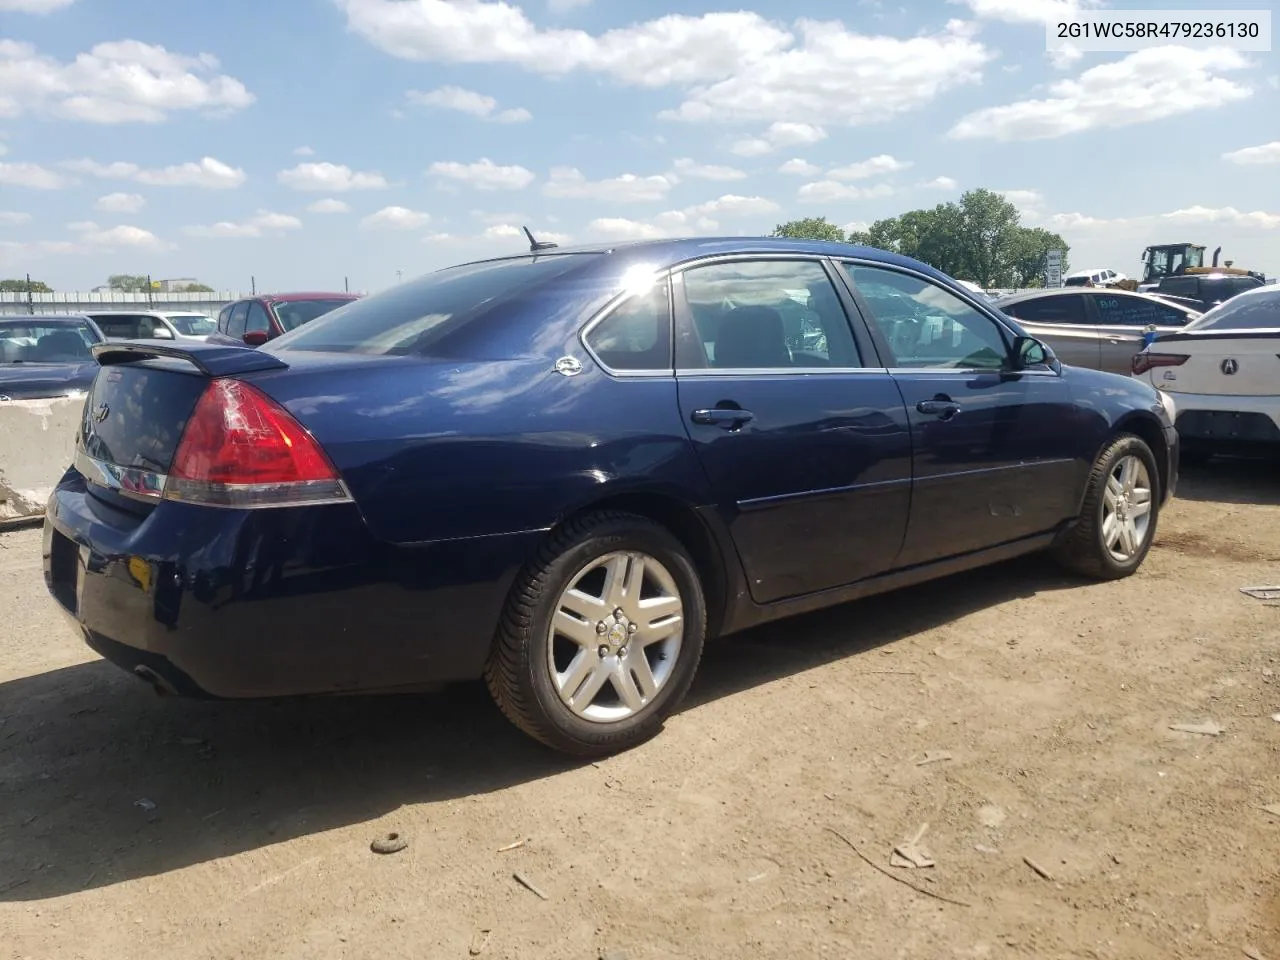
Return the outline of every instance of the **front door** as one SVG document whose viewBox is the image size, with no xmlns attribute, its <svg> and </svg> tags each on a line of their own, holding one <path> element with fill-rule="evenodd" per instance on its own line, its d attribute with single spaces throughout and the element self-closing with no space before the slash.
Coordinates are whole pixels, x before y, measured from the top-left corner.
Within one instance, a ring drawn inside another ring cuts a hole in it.
<svg viewBox="0 0 1280 960">
<path fill-rule="evenodd" d="M 898 387 L 877 360 L 865 328 L 856 337 L 849 319 L 853 301 L 835 285 L 830 269 L 821 259 L 739 258 L 692 266 L 672 279 L 676 309 L 678 397 L 688 433 L 720 502 L 756 602 L 766 603 L 846 584 L 891 569 L 903 543 L 910 504 L 911 436 Z"/>
<path fill-rule="evenodd" d="M 892 354 L 891 372 L 900 389 L 910 418 L 914 450 L 914 472 L 911 517 L 899 565 L 908 566 L 982 549 L 1050 530 L 1075 514 L 1084 479 L 1072 440 L 1080 431 L 1067 382 L 1050 368 L 1011 372 L 1012 333 L 1003 324 L 950 291 L 919 275 L 879 265 L 848 263 L 842 266 L 875 333 L 882 337 L 882 350 Z"/>
</svg>

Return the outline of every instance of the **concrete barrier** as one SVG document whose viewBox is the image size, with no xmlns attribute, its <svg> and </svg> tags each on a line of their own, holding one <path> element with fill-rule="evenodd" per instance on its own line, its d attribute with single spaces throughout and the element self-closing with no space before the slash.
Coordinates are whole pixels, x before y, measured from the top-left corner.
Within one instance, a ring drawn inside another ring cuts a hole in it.
<svg viewBox="0 0 1280 960">
<path fill-rule="evenodd" d="M 59 398 L 24 400 L 0 400 L 0 527 L 41 516 L 54 487 L 73 459 L 75 439 L 86 396 L 82 393 Z"/>
</svg>

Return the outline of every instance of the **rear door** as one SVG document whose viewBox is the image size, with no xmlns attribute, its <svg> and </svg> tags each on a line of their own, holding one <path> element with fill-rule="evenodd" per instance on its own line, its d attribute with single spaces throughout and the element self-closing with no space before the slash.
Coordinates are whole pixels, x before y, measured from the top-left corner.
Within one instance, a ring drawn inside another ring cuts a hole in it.
<svg viewBox="0 0 1280 960">
<path fill-rule="evenodd" d="M 874 333 L 880 337 L 881 355 L 891 355 L 891 372 L 903 395 L 911 425 L 914 467 L 910 523 L 898 564 L 905 566 L 972 552 L 1048 531 L 1075 514 L 1085 477 L 1074 438 L 1080 433 L 1076 407 L 1066 381 L 1049 367 L 1014 372 L 1010 367 L 1014 333 L 974 304 L 922 275 L 880 264 L 851 261 L 841 264 Z"/>
<path fill-rule="evenodd" d="M 1004 312 L 1016 318 L 1028 333 L 1049 345 L 1062 363 L 1098 370 L 1101 360 L 1098 329 L 1086 309 L 1084 293 L 1059 294 L 1055 293 L 1014 302 L 999 308 Z"/>
<path fill-rule="evenodd" d="M 832 268 L 821 259 L 756 256 L 720 259 L 687 267 L 673 277 L 677 338 L 676 360 L 679 401 L 689 436 L 722 505 L 755 602 L 766 603 L 850 583 L 891 569 L 903 544 L 910 502 L 911 456 L 909 427 L 899 391 L 877 356 L 867 331 L 851 325 L 852 300 L 833 280 Z"/>
<path fill-rule="evenodd" d="M 1087 299 L 1096 319 L 1101 353 L 1101 369 L 1109 372 L 1128 375 L 1132 368 L 1132 357 L 1142 349 L 1146 333 L 1153 328 L 1158 335 L 1175 332 L 1183 327 L 1187 320 L 1186 312 L 1176 307 L 1143 297 L 1111 291 L 1088 294 Z"/>
</svg>

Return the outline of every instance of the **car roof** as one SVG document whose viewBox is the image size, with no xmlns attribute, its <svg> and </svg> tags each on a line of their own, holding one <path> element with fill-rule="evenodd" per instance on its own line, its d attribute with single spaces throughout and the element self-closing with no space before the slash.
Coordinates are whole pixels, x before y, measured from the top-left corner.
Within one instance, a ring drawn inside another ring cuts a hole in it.
<svg viewBox="0 0 1280 960">
<path fill-rule="evenodd" d="M 256 299 L 274 302 L 283 302 L 330 299 L 348 299 L 353 300 L 358 299 L 360 295 L 347 292 L 291 292 L 283 293 L 265 294 L 245 299 Z"/>
<path fill-rule="evenodd" d="M 746 236 L 683 237 L 549 248 L 535 253 L 528 251 L 499 257 L 485 258 L 470 263 L 492 262 L 542 256 L 586 254 L 624 255 L 633 260 L 643 259 L 657 269 L 667 268 L 688 260 L 719 255 L 762 253 L 794 253 L 836 257 L 854 257 L 915 270 L 951 282 L 955 282 L 926 264 L 885 250 L 840 242 L 776 237 Z"/>
<path fill-rule="evenodd" d="M 1070 288 L 1052 288 L 1024 291 L 1003 296 L 997 300 L 997 304 L 1004 303 L 1014 303 L 1032 299 L 1049 298 L 1060 296 L 1087 294 L 1101 296 L 1119 296 L 1136 297 L 1142 299 L 1156 299 L 1144 293 L 1106 288 L 1072 287 Z"/>
<path fill-rule="evenodd" d="M 0 323 L 20 323 L 39 322 L 44 324 L 55 323 L 81 323 L 91 318 L 84 314 L 0 314 Z"/>
</svg>

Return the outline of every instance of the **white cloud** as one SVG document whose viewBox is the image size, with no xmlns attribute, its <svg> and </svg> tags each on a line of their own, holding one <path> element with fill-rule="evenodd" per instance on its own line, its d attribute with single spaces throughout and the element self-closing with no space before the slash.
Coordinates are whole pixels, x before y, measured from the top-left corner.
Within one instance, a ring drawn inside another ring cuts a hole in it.
<svg viewBox="0 0 1280 960">
<path fill-rule="evenodd" d="M 673 161 L 673 172 L 679 176 L 716 181 L 733 181 L 745 179 L 748 175 L 743 171 L 730 166 L 700 164 L 689 158 L 680 158 Z"/>
<path fill-rule="evenodd" d="M 326 198 L 314 202 L 306 208 L 308 212 L 316 214 L 338 214 L 350 212 L 350 206 L 346 203 L 338 199 Z"/>
<path fill-rule="evenodd" d="M 1059 48 L 1046 51 L 1047 56 L 1052 66 L 1060 70 L 1070 68 L 1083 58 L 1084 53 L 1073 45 L 1068 43 Z"/>
<path fill-rule="evenodd" d="M 326 162 L 305 162 L 277 174 L 277 181 L 292 190 L 318 192 L 342 192 L 385 189 L 391 186 L 382 174 L 374 171 L 365 172 L 353 171 L 350 167 Z"/>
<path fill-rule="evenodd" d="M 518 6 L 495 0 L 335 0 L 347 15 L 348 28 L 392 56 L 414 61 L 515 65 L 536 73 L 559 76 L 578 70 L 603 74 L 628 85 L 652 88 L 675 85 L 686 89 L 685 100 L 667 116 L 695 122 L 791 121 L 852 124 L 882 120 L 923 105 L 957 84 L 976 82 L 989 54 L 972 36 L 972 26 L 954 20 L 941 31 L 905 39 L 853 33 L 838 21 L 798 20 L 792 32 L 752 11 L 716 12 L 695 16 L 671 14 L 594 34 L 580 29 L 540 29 Z"/>
<path fill-rule="evenodd" d="M 7 146 L 4 143 L 0 142 L 0 157 L 7 155 L 9 151 Z"/>
<path fill-rule="evenodd" d="M 550 12 L 558 14 L 562 13 L 566 13 L 579 8 L 588 6 L 593 0 L 547 0 L 547 6 Z"/>
<path fill-rule="evenodd" d="M 814 144 L 827 138 L 827 133 L 822 127 L 811 124 L 786 121 L 777 121 L 770 125 L 768 129 L 758 137 L 739 140 L 731 145 L 730 150 L 741 156 L 759 156 L 784 147 Z"/>
<path fill-rule="evenodd" d="M 520 165 L 499 165 L 485 157 L 471 164 L 456 162 L 435 162 L 428 168 L 427 173 L 448 181 L 464 184 L 480 190 L 518 190 L 527 187 L 536 178 L 532 172 Z"/>
<path fill-rule="evenodd" d="M 76 0 L 0 0 L 0 12 L 17 12 L 41 15 L 50 13 L 63 8 L 72 4 Z"/>
<path fill-rule="evenodd" d="M 38 53 L 31 44 L 0 39 L 0 116 L 15 117 L 28 113 L 103 124 L 162 122 L 175 112 L 197 110 L 218 115 L 248 107 L 255 99 L 239 80 L 215 73 L 219 61 L 209 53 L 190 56 L 173 53 L 161 46 L 130 40 L 100 43 L 68 64 Z"/>
<path fill-rule="evenodd" d="M 68 229 L 75 233 L 80 244 L 95 247 L 115 248 L 122 247 L 159 250 L 168 246 L 151 232 L 134 226 L 122 225 L 104 229 L 95 223 L 87 221 L 69 224 Z"/>
<path fill-rule="evenodd" d="M 100 197 L 95 203 L 95 209 L 104 212 L 127 213 L 135 213 L 142 209 L 146 202 L 145 198 L 138 194 L 115 192 Z"/>
<path fill-rule="evenodd" d="M 747 197 L 729 194 L 722 197 L 683 209 L 663 212 L 648 220 L 639 220 L 616 217 L 597 218 L 589 222 L 586 229 L 587 234 L 599 240 L 614 241 L 655 239 L 666 237 L 705 234 L 718 230 L 720 225 L 712 216 L 735 217 L 761 216 L 777 212 L 781 208 L 775 203 L 763 197 Z"/>
<path fill-rule="evenodd" d="M 481 236 L 485 239 L 493 239 L 523 236 L 523 232 L 519 227 L 506 223 L 501 223 L 489 226 L 483 232 Z"/>
<path fill-rule="evenodd" d="M 998 20 L 1011 23 L 1043 23 L 1069 18 L 1081 10 L 1101 6 L 1100 0 L 950 0 L 954 3 L 963 3 L 968 6 L 974 15 L 981 18 Z"/>
<path fill-rule="evenodd" d="M 903 170 L 912 166 L 912 162 L 899 160 L 888 154 L 881 154 L 862 161 L 841 167 L 830 169 L 827 174 L 828 178 L 838 180 L 856 180 L 869 178 Z"/>
<path fill-rule="evenodd" d="M 962 139 L 989 138 L 1004 141 L 1049 139 L 1087 130 L 1121 127 L 1156 120 L 1196 110 L 1217 107 L 1250 97 L 1252 90 L 1216 74 L 1220 71 L 1239 70 L 1249 63 L 1239 52 L 1223 48 L 1205 50 L 1168 46 L 1142 49 L 1121 59 L 1086 69 L 1078 78 L 1056 82 L 1050 86 L 1051 97 L 981 109 L 962 118 L 951 130 L 949 136 Z"/>
<path fill-rule="evenodd" d="M 244 183 L 247 177 L 243 169 L 232 167 L 212 157 L 205 157 L 197 162 L 191 162 L 160 168 L 148 169 L 131 162 L 116 162 L 104 164 L 88 159 L 69 161 L 60 164 L 66 169 L 104 179 L 130 180 L 153 186 L 194 187 L 208 189 L 233 189 Z"/>
<path fill-rule="evenodd" d="M 32 218 L 29 213 L 14 211 L 0 211 L 0 224 L 16 226 L 24 225 L 30 222 Z"/>
<path fill-rule="evenodd" d="M 551 170 L 543 191 L 548 197 L 597 200 L 616 203 L 651 202 L 664 199 L 671 188 L 673 181 L 661 175 L 643 177 L 628 173 L 612 178 L 590 182 L 577 168 L 557 167 Z"/>
<path fill-rule="evenodd" d="M 303 157 L 313 156 L 315 152 L 314 149 L 309 146 L 304 145 L 296 148 L 292 151 L 293 155 Z"/>
<path fill-rule="evenodd" d="M 864 221 L 852 221 L 842 225 L 840 229 L 847 235 L 857 232 L 863 232 L 869 229 L 871 223 Z"/>
<path fill-rule="evenodd" d="M 503 123 L 516 123 L 525 122 L 532 119 L 532 114 L 524 108 L 498 110 L 498 101 L 493 97 L 455 86 L 445 86 L 426 92 L 411 90 L 406 94 L 409 101 L 418 105 L 461 112 L 483 119 Z"/>
<path fill-rule="evenodd" d="M 254 238 L 266 235 L 279 235 L 302 228 L 302 222 L 297 217 L 263 210 L 248 219 L 239 221 L 223 221 L 208 225 L 191 226 L 183 229 L 188 235 L 200 237 L 225 238 Z"/>
<path fill-rule="evenodd" d="M 53 190 L 63 188 L 72 182 L 56 172 L 30 162 L 0 162 L 0 184 L 33 189 Z"/>
<path fill-rule="evenodd" d="M 424 226 L 431 220 L 431 216 L 425 212 L 416 211 L 400 206 L 387 206 L 363 218 L 360 223 L 361 228 L 373 229 L 412 230 Z"/>
<path fill-rule="evenodd" d="M 1044 198 L 1038 190 L 1021 188 L 1020 189 L 998 190 L 992 191 L 1001 195 L 1008 201 L 1024 211 L 1043 210 Z"/>
<path fill-rule="evenodd" d="M 1280 139 L 1265 144 L 1240 149 L 1222 154 L 1223 158 L 1232 163 L 1243 165 L 1269 165 L 1280 164 Z"/>
<path fill-rule="evenodd" d="M 743 196 L 728 194 L 719 198 L 693 206 L 684 211 L 686 216 L 701 217 L 726 216 L 749 216 L 775 213 L 781 209 L 777 203 L 759 196 Z"/>
<path fill-rule="evenodd" d="M 800 187 L 796 195 L 803 201 L 828 202 L 882 198 L 893 195 L 896 191 L 892 186 L 883 183 L 872 187 L 861 187 L 847 184 L 832 180 L 825 180 L 808 183 Z"/>
<path fill-rule="evenodd" d="M 939 176 L 922 184 L 925 189 L 937 189 L 947 191 L 953 191 L 957 189 L 959 185 L 955 179 L 947 176 Z"/>
<path fill-rule="evenodd" d="M 1181 209 L 1162 215 L 1165 219 L 1182 223 L 1205 223 L 1268 230 L 1280 229 L 1280 213 L 1260 211 L 1242 212 L 1233 207 L 1211 208 L 1197 205 L 1189 208 Z"/>
<path fill-rule="evenodd" d="M 820 172 L 821 168 L 817 165 L 811 163 L 801 158 L 793 158 L 780 165 L 778 169 L 779 173 L 791 175 L 812 176 Z"/>
</svg>

